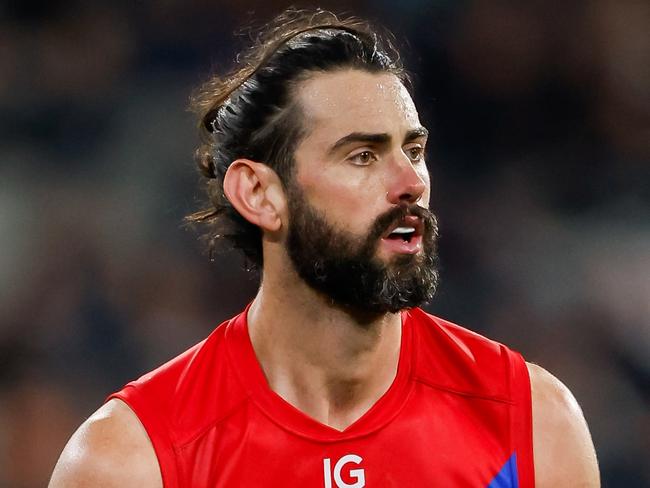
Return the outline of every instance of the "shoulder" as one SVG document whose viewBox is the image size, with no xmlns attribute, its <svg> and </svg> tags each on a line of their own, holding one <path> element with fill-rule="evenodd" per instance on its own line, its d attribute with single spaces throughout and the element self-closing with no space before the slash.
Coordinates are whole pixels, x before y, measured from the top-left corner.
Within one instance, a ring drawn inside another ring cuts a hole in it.
<svg viewBox="0 0 650 488">
<path fill-rule="evenodd" d="M 463 326 L 459 325 L 437 316 L 430 314 L 419 308 L 415 308 L 408 311 L 407 318 L 408 322 L 417 326 L 419 335 L 431 344 L 436 344 L 446 346 L 454 346 L 451 348 L 471 356 L 474 350 L 480 351 L 484 351 L 489 354 L 498 354 L 502 353 L 503 345 Z"/>
<path fill-rule="evenodd" d="M 106 403 L 81 425 L 69 441 L 59 459 L 52 475 L 49 488 L 69 488 L 85 486 L 155 488 L 163 486 L 157 459 L 153 448 L 145 430 L 137 417 L 126 404 L 114 398 Z"/>
<path fill-rule="evenodd" d="M 430 385 L 468 395 L 501 401 L 509 401 L 512 364 L 519 357 L 502 344 L 461 326 L 436 316 L 427 313 L 420 309 L 411 309 L 406 316 L 407 323 L 411 325 L 415 335 L 413 343 L 416 351 L 416 359 L 415 374 L 418 379 Z"/>
<path fill-rule="evenodd" d="M 536 479 L 536 486 L 540 488 L 571 485 L 588 488 L 600 486 L 599 475 L 594 446 L 582 411 L 573 395 L 566 386 L 546 370 L 532 363 L 527 363 L 531 386 L 533 425 L 533 444 Z"/>
</svg>

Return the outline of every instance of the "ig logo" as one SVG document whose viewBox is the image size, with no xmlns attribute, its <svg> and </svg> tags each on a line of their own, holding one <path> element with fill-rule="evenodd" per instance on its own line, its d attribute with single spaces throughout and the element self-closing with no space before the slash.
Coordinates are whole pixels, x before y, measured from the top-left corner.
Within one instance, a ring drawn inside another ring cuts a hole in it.
<svg viewBox="0 0 650 488">
<path fill-rule="evenodd" d="M 333 473 L 332 471 L 330 458 L 323 459 L 325 488 L 332 488 L 332 478 L 333 478 L 337 488 L 365 488 L 365 474 L 364 469 L 350 469 L 348 473 L 351 478 L 356 481 L 352 484 L 344 482 L 341 476 L 342 470 L 349 464 L 359 465 L 363 460 L 360 456 L 353 454 L 348 454 L 339 459 L 334 466 Z"/>
</svg>

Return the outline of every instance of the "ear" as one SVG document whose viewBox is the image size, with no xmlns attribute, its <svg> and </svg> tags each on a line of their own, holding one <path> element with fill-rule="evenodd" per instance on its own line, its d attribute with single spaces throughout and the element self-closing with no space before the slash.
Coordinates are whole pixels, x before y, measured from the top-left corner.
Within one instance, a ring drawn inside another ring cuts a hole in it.
<svg viewBox="0 0 650 488">
<path fill-rule="evenodd" d="M 234 207 L 245 219 L 259 227 L 264 231 L 274 232 L 279 230 L 282 226 L 282 216 L 286 207 L 286 202 L 283 187 L 277 173 L 265 164 L 245 159 L 239 159 L 231 163 L 225 175 L 223 186 L 225 195 Z"/>
</svg>

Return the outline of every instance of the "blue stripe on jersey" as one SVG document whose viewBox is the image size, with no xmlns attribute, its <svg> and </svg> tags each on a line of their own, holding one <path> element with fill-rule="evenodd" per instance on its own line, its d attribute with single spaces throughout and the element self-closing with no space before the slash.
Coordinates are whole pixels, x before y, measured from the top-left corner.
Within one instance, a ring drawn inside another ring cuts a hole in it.
<svg viewBox="0 0 650 488">
<path fill-rule="evenodd" d="M 493 479 L 487 487 L 488 488 L 517 488 L 519 487 L 517 471 L 517 464 L 516 453 L 513 453 L 512 455 Z"/>
</svg>

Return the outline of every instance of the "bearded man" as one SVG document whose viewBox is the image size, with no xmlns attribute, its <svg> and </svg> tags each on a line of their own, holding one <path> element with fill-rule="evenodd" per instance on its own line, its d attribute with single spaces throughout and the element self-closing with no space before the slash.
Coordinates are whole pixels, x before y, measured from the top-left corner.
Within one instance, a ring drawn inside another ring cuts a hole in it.
<svg viewBox="0 0 650 488">
<path fill-rule="evenodd" d="M 276 20 L 229 76 L 212 78 L 195 98 L 204 144 L 197 153 L 211 205 L 189 219 L 206 225 L 211 246 L 229 242 L 261 270 L 260 290 L 243 313 L 219 326 L 206 340 L 114 394 L 71 438 L 56 468 L 49 486 L 184 487 L 530 487 L 599 486 L 596 458 L 586 423 L 571 393 L 551 375 L 503 345 L 422 311 L 417 307 L 431 299 L 437 286 L 436 255 L 437 221 L 429 209 L 430 184 L 425 155 L 428 131 L 421 123 L 409 91 L 409 79 L 391 45 L 366 23 L 353 19 L 341 20 L 326 12 L 291 12 Z"/>
</svg>

